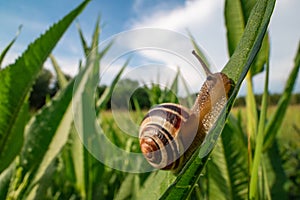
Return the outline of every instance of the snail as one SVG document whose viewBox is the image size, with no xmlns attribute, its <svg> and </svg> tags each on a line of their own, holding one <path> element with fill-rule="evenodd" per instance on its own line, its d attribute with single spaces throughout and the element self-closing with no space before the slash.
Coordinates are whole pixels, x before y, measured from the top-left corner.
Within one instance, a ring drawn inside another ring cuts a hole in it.
<svg viewBox="0 0 300 200">
<path fill-rule="evenodd" d="M 192 154 L 204 140 L 206 135 L 217 119 L 221 111 L 226 104 L 228 98 L 234 86 L 234 82 L 223 73 L 221 72 L 215 73 L 211 73 L 205 63 L 195 51 L 191 52 L 198 60 L 205 70 L 207 77 L 206 81 L 203 84 L 192 108 L 190 109 L 178 104 L 170 103 L 164 103 L 156 106 L 149 111 L 142 120 L 139 131 L 139 138 L 141 150 L 147 161 L 155 168 L 165 170 L 170 170 L 176 173 L 182 168 Z"/>
</svg>

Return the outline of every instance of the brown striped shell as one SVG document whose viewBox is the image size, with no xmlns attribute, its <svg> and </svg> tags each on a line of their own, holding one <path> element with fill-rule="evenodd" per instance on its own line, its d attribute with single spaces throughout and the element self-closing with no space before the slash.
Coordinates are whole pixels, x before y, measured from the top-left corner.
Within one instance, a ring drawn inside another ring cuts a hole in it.
<svg viewBox="0 0 300 200">
<path fill-rule="evenodd" d="M 177 104 L 169 103 L 160 104 L 149 111 L 141 122 L 139 134 L 141 150 L 144 156 L 153 167 L 166 170 L 171 170 L 175 172 L 179 171 L 199 145 L 201 145 L 206 135 L 215 122 L 224 106 L 225 106 L 230 93 L 234 86 L 234 82 L 223 73 L 218 73 L 212 74 L 198 55 L 193 50 L 193 54 L 196 56 L 203 66 L 207 74 L 207 78 L 202 86 L 192 109 L 189 109 Z"/>
<path fill-rule="evenodd" d="M 178 138 L 180 129 L 184 123 L 188 121 L 190 114 L 190 110 L 187 109 L 180 105 L 175 104 L 171 103 L 164 103 L 166 104 L 161 104 L 151 109 L 144 118 L 141 124 L 139 133 L 141 150 L 146 158 L 152 166 L 156 168 L 163 169 L 172 169 L 177 168 L 180 164 L 180 157 L 184 151 L 184 147 L 182 141 Z"/>
</svg>

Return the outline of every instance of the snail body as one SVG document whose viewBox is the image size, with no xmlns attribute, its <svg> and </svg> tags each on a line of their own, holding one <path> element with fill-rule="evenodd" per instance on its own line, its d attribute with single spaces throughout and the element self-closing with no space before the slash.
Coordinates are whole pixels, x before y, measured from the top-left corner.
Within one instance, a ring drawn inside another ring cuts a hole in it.
<svg viewBox="0 0 300 200">
<path fill-rule="evenodd" d="M 144 118 L 141 123 L 139 132 L 140 144 L 141 150 L 144 156 L 151 165 L 156 168 L 166 170 L 171 170 L 175 172 L 179 171 L 199 145 L 201 145 L 204 140 L 206 135 L 217 119 L 221 111 L 226 104 L 229 95 L 234 86 L 234 82 L 221 72 L 212 74 L 198 55 L 193 50 L 193 53 L 197 58 L 205 69 L 207 76 L 207 78 L 200 90 L 193 107 L 190 109 L 178 104 L 170 103 L 163 103 L 151 109 Z"/>
</svg>

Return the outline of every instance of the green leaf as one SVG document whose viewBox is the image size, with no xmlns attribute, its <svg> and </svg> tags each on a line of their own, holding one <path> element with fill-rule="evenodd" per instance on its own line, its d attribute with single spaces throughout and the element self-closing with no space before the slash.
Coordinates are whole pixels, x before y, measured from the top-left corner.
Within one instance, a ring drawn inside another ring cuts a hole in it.
<svg viewBox="0 0 300 200">
<path fill-rule="evenodd" d="M 74 175 L 76 178 L 76 183 L 75 181 L 76 186 L 80 193 L 82 198 L 86 198 L 86 192 L 85 175 L 87 170 L 84 164 L 84 147 L 73 124 L 71 128 L 70 134 L 71 142 L 70 152 L 73 163 L 74 171 L 75 174 Z"/>
<path fill-rule="evenodd" d="M 255 75 L 260 73 L 263 72 L 265 63 L 266 63 L 268 58 L 267 57 L 270 46 L 269 42 L 269 38 L 268 34 L 266 34 L 263 40 L 263 42 L 261 48 L 252 65 L 250 69 L 250 73 L 251 77 L 255 76 Z"/>
<path fill-rule="evenodd" d="M 251 11 L 257 1 L 258 0 L 241 0 L 242 4 L 242 8 L 244 17 L 244 19 L 248 20 L 249 17 L 251 13 Z"/>
<path fill-rule="evenodd" d="M 72 121 L 72 110 L 70 105 L 72 101 L 73 87 L 73 81 L 66 88 L 66 89 L 59 93 L 57 97 L 52 100 L 50 105 L 48 105 L 40 111 L 40 113 L 33 117 L 26 132 L 26 137 L 24 145 L 21 152 L 20 162 L 21 162 L 20 166 L 24 172 L 31 172 L 31 177 L 29 183 L 32 186 L 43 177 L 48 167 L 51 163 L 55 157 L 60 151 L 63 146 L 67 141 L 69 133 L 70 126 Z M 34 193 L 37 190 L 32 190 L 29 185 L 29 191 Z M 38 189 L 38 185 L 36 185 L 35 189 Z"/>
<path fill-rule="evenodd" d="M 256 1 L 257 0 L 225 0 L 225 20 L 227 32 L 227 39 L 229 55 L 232 55 L 240 40 L 244 31 L 247 22 L 251 11 Z M 269 45 L 268 41 L 270 40 L 266 34 L 262 46 L 251 67 L 250 73 L 251 77 L 263 71 L 264 64 L 266 63 L 266 56 L 268 49 Z"/>
<path fill-rule="evenodd" d="M 25 123 L 25 121 L 22 116 L 24 114 L 22 110 L 26 101 L 26 98 L 35 80 L 42 68 L 42 66 L 52 50 L 74 19 L 81 11 L 89 1 L 85 1 L 76 9 L 58 23 L 54 25 L 44 34 L 28 47 L 26 51 L 22 55 L 14 64 L 8 66 L 1 71 L 0 72 L 0 79 L 2 83 L 0 85 L 0 139 L 0 157 L 1 161 L 5 158 L 5 162 L 1 162 L 1 170 L 6 167 L 9 162 L 7 161 L 12 161 L 18 152 L 14 152 L 14 154 L 7 155 L 7 149 L 19 149 L 21 146 L 15 146 L 15 141 L 12 141 L 11 138 L 18 138 L 21 140 Z"/>
<path fill-rule="evenodd" d="M 92 51 L 96 50 L 97 51 L 99 43 L 100 29 L 100 17 L 98 17 L 95 28 L 92 38 L 92 43 L 90 49 Z"/>
<path fill-rule="evenodd" d="M 158 199 L 159 199 L 161 195 L 170 185 L 175 179 L 175 177 L 171 172 L 165 171 L 159 170 L 161 171 L 152 172 L 142 187 L 139 191 L 137 195 L 137 199 L 141 200 Z"/>
<path fill-rule="evenodd" d="M 107 104 L 110 99 L 114 89 L 116 85 L 120 79 L 122 74 L 127 66 L 129 62 L 129 60 L 127 60 L 122 67 L 116 76 L 113 80 L 111 84 L 111 86 L 107 87 L 106 88 L 103 93 L 102 95 L 97 102 L 96 107 L 96 111 L 97 115 L 99 114 L 100 110 L 105 108 Z M 108 48 L 105 48 L 108 50 L 109 46 Z"/>
<path fill-rule="evenodd" d="M 253 165 L 251 169 L 251 174 L 249 192 L 249 199 L 254 199 L 258 196 L 257 192 L 257 188 L 259 184 L 258 178 L 259 168 L 261 166 L 262 152 L 264 137 L 265 124 L 268 106 L 267 104 L 268 96 L 269 75 L 269 62 L 267 62 L 266 68 L 266 72 L 264 90 L 262 101 L 260 116 L 257 135 L 256 140 L 255 152 L 254 154 Z"/>
<path fill-rule="evenodd" d="M 134 199 L 138 199 L 134 196 L 138 194 L 139 186 L 139 175 L 135 174 L 128 174 L 122 183 L 119 190 L 117 194 L 114 198 L 116 200 Z"/>
<path fill-rule="evenodd" d="M 250 67 L 250 66 L 259 50 L 262 44 L 263 39 L 268 26 L 271 15 L 272 14 L 275 2 L 274 0 L 266 1 L 268 0 L 259 0 L 256 4 L 252 11 L 247 23 L 244 33 L 239 43 L 229 61 L 224 68 L 222 72 L 228 75 L 236 84 L 236 85 L 240 86 L 240 82 L 244 79 Z"/>
<path fill-rule="evenodd" d="M 248 172 L 247 151 L 247 147 L 245 142 L 244 135 L 240 130 L 240 125 L 236 124 L 238 122 L 232 117 L 230 117 L 228 123 L 226 124 L 221 136 L 222 136 L 222 141 L 224 150 L 224 154 L 226 161 L 227 169 L 226 173 L 228 174 L 230 182 L 230 191 L 231 199 L 244 199 L 247 197 L 248 187 Z"/>
<path fill-rule="evenodd" d="M 19 154 L 23 144 L 24 136 L 23 138 L 24 129 L 29 117 L 28 107 L 28 103 L 26 102 L 25 101 L 16 117 L 15 123 L 11 130 L 11 134 L 7 135 L 5 139 L 6 139 L 5 143 L 1 150 L 0 155 L 0 161 L 1 159 L 0 166 L 0 173 L 14 160 L 15 156 Z"/>
<path fill-rule="evenodd" d="M 13 175 L 15 167 L 15 165 L 11 165 L 7 168 L 1 173 L 0 174 L 0 199 L 5 199 L 7 195 L 9 190 L 9 186 L 11 181 L 11 178 Z"/>
<path fill-rule="evenodd" d="M 209 198 L 216 199 L 246 199 L 248 190 L 248 183 L 247 146 L 245 142 L 245 138 L 244 133 L 242 133 L 240 129 L 241 124 L 232 116 L 230 115 L 229 119 L 224 128 L 221 136 L 221 140 L 219 140 L 205 169 L 206 175 L 208 178 L 207 189 Z"/>
<path fill-rule="evenodd" d="M 271 146 L 281 126 L 288 106 L 290 101 L 293 89 L 295 85 L 299 70 L 300 66 L 300 43 L 299 43 L 297 52 L 295 57 L 294 64 L 295 64 L 292 70 L 286 83 L 284 91 L 280 99 L 276 110 L 272 115 L 266 126 L 265 134 L 264 146 L 264 150 L 265 150 Z"/>
<path fill-rule="evenodd" d="M 269 180 L 269 185 L 271 188 L 271 196 L 275 197 L 279 199 L 288 199 L 288 192 L 285 187 L 286 184 L 288 180 L 287 177 L 285 170 L 283 167 L 284 160 L 280 154 L 279 146 L 277 140 L 275 140 L 267 151 L 264 155 L 264 162 L 266 166 L 267 176 Z"/>
<path fill-rule="evenodd" d="M 52 55 L 50 55 L 50 59 L 54 68 L 56 72 L 57 77 L 60 88 L 65 88 L 67 86 L 68 82 L 65 76 L 61 70 L 61 69 L 56 60 L 54 56 Z"/>
<path fill-rule="evenodd" d="M 0 55 L 0 70 L 1 68 L 2 63 L 4 59 L 4 58 L 9 50 L 12 46 L 18 37 L 22 28 L 22 25 L 20 25 L 18 29 L 18 31 L 16 35 L 12 41 L 7 45 Z"/>
<path fill-rule="evenodd" d="M 238 45 L 243 33 L 251 11 L 255 3 L 255 0 L 226 0 L 225 5 L 225 19 L 227 31 L 227 40 L 230 57 Z M 251 66 L 250 71 L 246 77 L 247 85 L 246 108 L 247 116 L 247 133 L 248 137 L 249 149 L 251 149 L 251 145 L 255 145 L 253 143 L 257 131 L 258 121 L 257 108 L 254 94 L 253 90 L 253 86 L 252 77 L 256 74 L 262 72 L 264 68 L 263 67 L 267 60 L 266 56 L 268 52 L 269 45 L 268 38 L 267 34 L 263 41 L 262 46 L 259 52 L 256 56 L 254 61 Z M 252 159 L 251 152 L 249 152 L 249 170 L 251 167 Z"/>
<path fill-rule="evenodd" d="M 225 3 L 225 19 L 227 31 L 227 40 L 229 52 L 230 57 L 234 52 L 234 51 L 238 44 L 243 34 L 245 26 L 247 20 L 245 18 L 242 7 L 242 2 L 239 0 L 226 0 Z"/>
<path fill-rule="evenodd" d="M 79 111 L 74 113 L 75 120 L 74 124 L 78 132 L 77 145 L 74 144 L 73 148 L 80 148 L 75 151 L 80 154 L 78 162 L 74 160 L 78 159 L 76 154 L 73 155 L 74 163 L 80 165 L 75 167 L 76 177 L 80 183 L 79 187 L 82 197 L 82 198 L 91 199 L 93 198 L 93 190 L 96 185 L 95 185 L 98 180 L 94 180 L 100 177 L 103 171 L 103 167 L 94 168 L 95 165 L 100 165 L 96 158 L 92 157 L 89 151 L 94 152 L 92 148 L 102 149 L 99 140 L 91 137 L 94 137 L 93 133 L 96 133 L 96 129 L 95 125 L 97 122 L 95 116 L 90 113 L 91 110 L 95 111 L 95 101 L 91 102 L 94 98 L 94 90 L 98 82 L 100 66 L 99 64 L 101 59 L 110 48 L 111 44 L 107 45 L 99 54 L 98 47 L 100 30 L 99 23 L 99 18 L 94 31 L 91 47 L 89 47 L 90 51 L 86 59 L 86 66 L 82 69 L 77 77 L 74 85 L 73 110 Z M 82 146 L 78 147 L 80 138 L 81 143 L 82 141 L 86 148 Z M 91 133 L 89 134 L 82 134 L 84 133 Z"/>
<path fill-rule="evenodd" d="M 247 127 L 248 143 L 251 144 L 250 142 L 251 142 L 250 138 L 254 139 L 256 137 L 258 120 L 257 108 L 254 91 L 253 88 L 253 83 L 251 75 L 248 73 L 246 77 L 247 87 L 246 103 Z"/>
<path fill-rule="evenodd" d="M 37 185 L 31 190 L 25 193 L 29 192 L 28 196 L 27 194 L 25 195 L 25 199 L 35 199 L 37 200 L 41 198 L 42 197 L 44 197 L 47 192 L 48 189 L 52 186 L 53 182 L 53 178 L 58 166 L 57 165 L 57 160 L 55 159 L 51 161 L 45 170 L 44 174 L 39 180 Z"/>
<path fill-rule="evenodd" d="M 86 41 L 86 39 L 85 39 L 79 23 L 79 22 L 75 25 L 77 25 L 77 27 L 79 34 L 81 42 L 84 52 L 85 56 L 89 56 L 88 55 L 90 51 L 90 49 Z"/>
<path fill-rule="evenodd" d="M 233 79 L 236 85 L 225 109 L 224 114 L 229 112 L 234 99 L 245 76 L 260 47 L 268 25 L 275 4 L 275 0 L 259 0 L 253 9 L 250 16 L 243 35 L 236 49 L 231 58 L 222 71 L 232 79 Z M 224 126 L 222 119 L 215 124 L 206 137 L 206 142 L 203 143 L 200 149 L 198 149 L 180 173 L 175 181 L 162 196 L 162 199 L 181 199 L 185 198 L 189 195 L 190 191 L 199 180 L 202 170 L 206 163 L 213 147 Z"/>
<path fill-rule="evenodd" d="M 229 185 L 229 175 L 227 172 L 227 167 L 225 158 L 223 145 L 221 140 L 219 140 L 213 152 L 210 160 L 209 160 L 205 169 L 206 175 L 208 179 L 207 187 L 208 193 L 209 198 L 222 200 L 223 199 L 233 199 Z"/>
</svg>

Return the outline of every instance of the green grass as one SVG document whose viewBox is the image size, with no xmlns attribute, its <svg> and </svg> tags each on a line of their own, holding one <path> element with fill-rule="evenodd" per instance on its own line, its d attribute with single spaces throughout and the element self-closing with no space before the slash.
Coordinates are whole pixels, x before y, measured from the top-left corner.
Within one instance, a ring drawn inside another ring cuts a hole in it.
<svg viewBox="0 0 300 200">
<path fill-rule="evenodd" d="M 288 141 L 295 140 L 296 143 L 298 143 L 300 149 L 300 133 L 296 131 L 297 127 L 300 129 L 300 123 L 299 125 L 300 119 L 300 105 L 290 105 L 288 108 L 278 135 L 277 137 L 281 140 L 285 141 L 286 140 Z M 239 111 L 241 116 L 246 116 L 242 118 L 243 122 L 243 127 L 245 131 L 246 129 L 246 124 L 247 120 L 246 109 L 245 107 L 236 107 L 232 109 L 231 113 L 236 117 L 239 115 Z M 268 110 L 267 115 L 269 116 L 275 112 L 276 108 L 276 106 L 270 106 Z"/>
<path fill-rule="evenodd" d="M 288 108 L 281 127 L 277 136 L 277 137 L 280 142 L 281 146 L 291 142 L 295 144 L 300 151 L 300 132 L 298 132 L 300 128 L 300 105 L 290 105 Z M 105 131 L 110 138 L 114 141 L 117 140 L 112 138 L 114 134 L 118 137 L 118 141 L 123 144 L 120 146 L 125 146 L 127 140 L 129 136 L 121 130 L 115 122 L 111 111 L 107 110 L 101 112 L 101 117 L 102 121 L 101 126 Z M 245 131 L 246 129 L 247 118 L 246 111 L 246 107 L 238 107 L 232 109 L 231 114 L 236 117 L 239 115 L 246 116 L 242 118 L 242 126 Z M 142 120 L 138 112 L 131 111 L 130 116 L 132 121 L 137 123 L 137 127 Z M 269 116 L 276 111 L 276 105 L 268 108 L 267 115 Z M 144 113 L 148 112 L 145 109 L 143 112 Z M 136 147 L 133 148 L 136 149 Z"/>
<path fill-rule="evenodd" d="M 87 42 L 79 25 L 78 29 L 86 60 L 85 64 L 79 67 L 79 73 L 69 81 L 63 74 L 54 57 L 51 57 L 58 77 L 60 89 L 53 99 L 49 99 L 49 103 L 35 113 L 31 113 L 31 118 L 28 123 L 28 94 L 37 76 L 42 69 L 42 64 L 48 57 L 60 38 L 88 2 L 84 2 L 33 42 L 15 63 L 0 70 L 0 76 L 4 84 L 0 85 L 0 147 L 0 199 L 159 199 L 190 199 L 196 195 L 196 199 L 281 199 L 285 197 L 299 198 L 300 170 L 300 148 L 299 137 L 300 105 L 288 106 L 300 66 L 300 46 L 296 53 L 295 64 L 279 101 L 278 106 L 267 108 L 268 75 L 266 76 L 263 102 L 261 106 L 254 101 L 254 93 L 252 89 L 252 77 L 263 70 L 269 73 L 269 41 L 266 35 L 268 25 L 276 0 L 261 0 L 245 3 L 238 0 L 226 0 L 225 15 L 230 59 L 222 71 L 236 83 L 235 87 L 223 112 L 232 113 L 227 122 L 219 119 L 210 130 L 203 145 L 196 150 L 178 175 L 160 170 L 150 173 L 128 173 L 124 171 L 133 165 L 140 166 L 105 146 L 105 136 L 118 147 L 129 152 L 140 152 L 138 137 L 138 126 L 146 111 L 141 111 L 137 99 L 133 99 L 137 112 L 130 112 L 129 118 L 122 117 L 123 112 L 118 113 L 123 125 L 132 133 L 128 134 L 122 130 L 111 112 L 105 110 L 114 89 L 128 63 L 126 62 L 113 81 L 100 96 L 95 97 L 93 87 L 97 84 L 100 71 L 100 61 L 112 44 L 107 45 L 103 50 L 98 49 L 100 30 L 100 21 L 98 17 L 90 46 Z M 173 102 L 177 99 L 165 90 L 160 91 L 154 84 L 148 91 L 152 105 L 164 102 Z M 240 87 L 247 75 L 247 89 L 246 108 L 231 109 Z M 118 170 L 107 167 L 102 163 L 115 162 L 118 157 L 117 163 L 123 166 Z M 105 152 L 105 157 L 101 164 L 91 153 Z M 171 85 L 175 92 L 178 82 L 176 77 Z M 99 121 L 105 135 L 94 126 Z M 2 52 L 1 60 L 15 40 Z M 195 41 L 191 38 L 197 52 L 201 52 Z M 257 111 L 256 107 L 261 107 L 261 111 Z M 93 115 L 95 108 L 97 119 Z M 24 76 L 24 70 L 29 72 Z"/>
<path fill-rule="evenodd" d="M 289 105 L 281 127 L 277 136 L 277 141 L 279 149 L 279 154 L 281 157 L 283 163 L 282 164 L 284 172 L 287 177 L 286 186 L 285 186 L 290 196 L 298 194 L 299 190 L 293 181 L 294 177 L 297 181 L 300 179 L 300 175 L 298 171 L 300 164 L 300 157 L 296 155 L 300 152 L 300 135 L 299 131 L 300 111 L 300 105 Z M 121 130 L 119 128 L 115 122 L 111 111 L 102 111 L 101 115 L 102 121 L 102 127 L 108 135 L 110 135 L 112 141 L 118 141 L 118 146 L 127 149 L 126 142 L 129 136 Z M 231 114 L 236 117 L 241 116 L 246 116 L 242 118 L 242 128 L 246 130 L 247 116 L 245 107 L 232 108 Z M 218 159 L 219 150 L 217 146 L 216 151 L 212 152 L 212 161 L 208 162 L 207 167 L 203 175 L 204 175 L 202 179 L 205 180 L 205 176 L 209 175 L 209 169 L 213 168 L 214 165 L 213 160 Z M 139 113 L 132 111 L 130 113 L 131 119 L 137 123 L 138 126 L 141 120 Z M 139 151 L 138 143 L 138 139 L 136 138 L 130 151 Z M 275 111 L 277 107 L 273 106 L 267 109 L 267 116 L 272 115 Z M 273 180 L 271 177 L 269 181 Z M 144 114 L 147 111 L 143 111 Z"/>
</svg>

